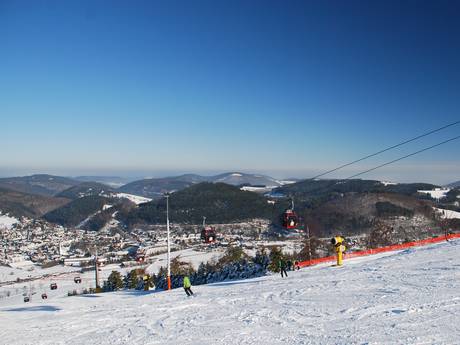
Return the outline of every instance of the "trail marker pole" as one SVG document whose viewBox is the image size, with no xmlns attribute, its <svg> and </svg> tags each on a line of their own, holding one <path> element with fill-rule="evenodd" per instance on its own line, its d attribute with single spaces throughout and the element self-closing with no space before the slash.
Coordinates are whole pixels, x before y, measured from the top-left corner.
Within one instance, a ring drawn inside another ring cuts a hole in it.
<svg viewBox="0 0 460 345">
<path fill-rule="evenodd" d="M 171 280 L 170 273 L 171 275 L 170 268 L 170 233 L 169 214 L 169 194 L 166 194 L 166 205 L 167 225 L 167 289 L 171 291 Z"/>
</svg>

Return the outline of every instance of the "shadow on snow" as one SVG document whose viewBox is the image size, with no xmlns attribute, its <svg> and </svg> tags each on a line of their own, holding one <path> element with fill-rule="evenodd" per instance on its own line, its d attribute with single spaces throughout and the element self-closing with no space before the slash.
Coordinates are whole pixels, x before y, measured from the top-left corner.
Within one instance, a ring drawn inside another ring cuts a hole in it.
<svg viewBox="0 0 460 345">
<path fill-rule="evenodd" d="M 52 312 L 61 310 L 62 309 L 54 306 L 32 306 L 30 307 L 24 307 L 16 308 L 6 309 L 3 311 L 19 312 L 38 311 L 45 311 Z"/>
<path fill-rule="evenodd" d="M 256 284 L 260 281 L 251 279 L 252 280 L 240 280 L 226 281 L 214 283 L 207 284 L 208 286 L 212 286 L 216 287 L 233 285 L 248 284 Z"/>
<path fill-rule="evenodd" d="M 140 296 L 147 295 L 155 294 L 166 290 L 151 290 L 147 291 L 141 290 L 122 290 L 119 292 L 121 292 L 126 295 Z"/>
</svg>

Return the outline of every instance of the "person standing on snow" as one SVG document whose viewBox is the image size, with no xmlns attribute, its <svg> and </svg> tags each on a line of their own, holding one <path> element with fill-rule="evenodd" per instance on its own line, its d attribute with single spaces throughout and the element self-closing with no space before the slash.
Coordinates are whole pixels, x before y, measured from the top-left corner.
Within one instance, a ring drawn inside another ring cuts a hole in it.
<svg viewBox="0 0 460 345">
<path fill-rule="evenodd" d="M 287 270 L 290 271 L 292 270 L 292 262 L 293 261 L 289 260 L 287 262 Z"/>
<path fill-rule="evenodd" d="M 194 295 L 191 289 L 191 284 L 190 280 L 188 276 L 184 276 L 183 281 L 183 286 L 185 291 L 187 295 L 188 296 Z"/>
<path fill-rule="evenodd" d="M 286 267 L 286 263 L 282 257 L 281 259 L 280 259 L 278 264 L 280 269 L 281 277 L 283 277 L 283 272 L 286 277 L 288 276 L 287 274 Z"/>
</svg>

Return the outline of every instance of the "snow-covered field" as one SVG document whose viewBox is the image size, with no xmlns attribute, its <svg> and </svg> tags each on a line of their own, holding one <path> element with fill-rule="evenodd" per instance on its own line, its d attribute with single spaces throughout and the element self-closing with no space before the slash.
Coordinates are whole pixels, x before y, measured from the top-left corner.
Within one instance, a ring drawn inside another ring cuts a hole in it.
<svg viewBox="0 0 460 345">
<path fill-rule="evenodd" d="M 146 203 L 151 201 L 152 199 L 144 197 L 131 194 L 123 193 L 118 193 L 114 195 L 119 198 L 125 198 L 135 203 L 136 204 Z"/>
<path fill-rule="evenodd" d="M 22 261 L 17 263 L 11 263 L 10 265 L 11 267 L 4 266 L 0 266 L 0 286 L 5 282 L 10 282 L 14 281 L 18 278 L 22 279 L 31 278 L 36 278 L 41 277 L 45 275 L 50 275 L 73 272 L 80 269 L 77 268 L 58 265 L 56 266 L 44 269 L 37 265 L 36 265 L 29 261 Z M 1 288 L 0 291 L 1 294 Z"/>
<path fill-rule="evenodd" d="M 418 193 L 429 194 L 432 198 L 437 199 L 441 199 L 447 196 L 445 195 L 451 190 L 447 188 L 443 189 L 439 188 L 434 189 L 436 190 L 418 190 Z"/>
<path fill-rule="evenodd" d="M 453 219 L 457 218 L 460 219 L 460 212 L 449 210 L 437 208 L 434 209 L 441 215 L 441 218 L 446 219 Z"/>
<path fill-rule="evenodd" d="M 196 251 L 192 249 L 187 249 L 171 252 L 171 259 L 178 257 L 181 262 L 185 262 L 189 263 L 196 269 L 198 269 L 199 265 L 206 262 L 219 259 L 224 253 L 222 250 L 215 250 L 206 252 L 202 252 Z M 167 265 L 167 253 L 163 254 L 160 254 L 153 257 L 155 261 L 146 268 L 147 272 L 157 274 L 161 266 L 166 267 Z"/>
<path fill-rule="evenodd" d="M 11 227 L 15 224 L 19 222 L 17 218 L 11 217 L 7 215 L 2 215 L 0 211 L 0 229 L 11 229 Z"/>
<path fill-rule="evenodd" d="M 290 273 L 288 279 L 273 275 L 250 280 L 229 282 L 193 287 L 196 297 L 187 298 L 181 289 L 165 292 L 140 292 L 128 291 L 76 297 L 62 297 L 51 300 L 0 307 L 0 340 L 5 344 L 229 344 L 460 344 L 460 240 L 421 248 L 348 260 L 343 267 L 317 266 Z"/>
</svg>

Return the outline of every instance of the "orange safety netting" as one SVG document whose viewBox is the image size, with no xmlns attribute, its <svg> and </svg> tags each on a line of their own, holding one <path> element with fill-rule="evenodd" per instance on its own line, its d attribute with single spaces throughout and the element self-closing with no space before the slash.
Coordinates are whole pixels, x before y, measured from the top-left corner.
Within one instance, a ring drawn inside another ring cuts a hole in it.
<svg viewBox="0 0 460 345">
<path fill-rule="evenodd" d="M 344 259 L 346 259 L 363 256 L 372 255 L 385 252 L 394 251 L 400 250 L 412 247 L 442 242 L 451 239 L 460 238 L 460 234 L 449 234 L 431 238 L 399 244 L 387 246 L 383 247 L 348 253 L 344 253 Z M 298 265 L 300 267 L 305 267 L 314 265 L 325 262 L 329 262 L 336 261 L 336 256 L 329 256 L 327 257 L 320 258 L 299 262 Z"/>
</svg>

